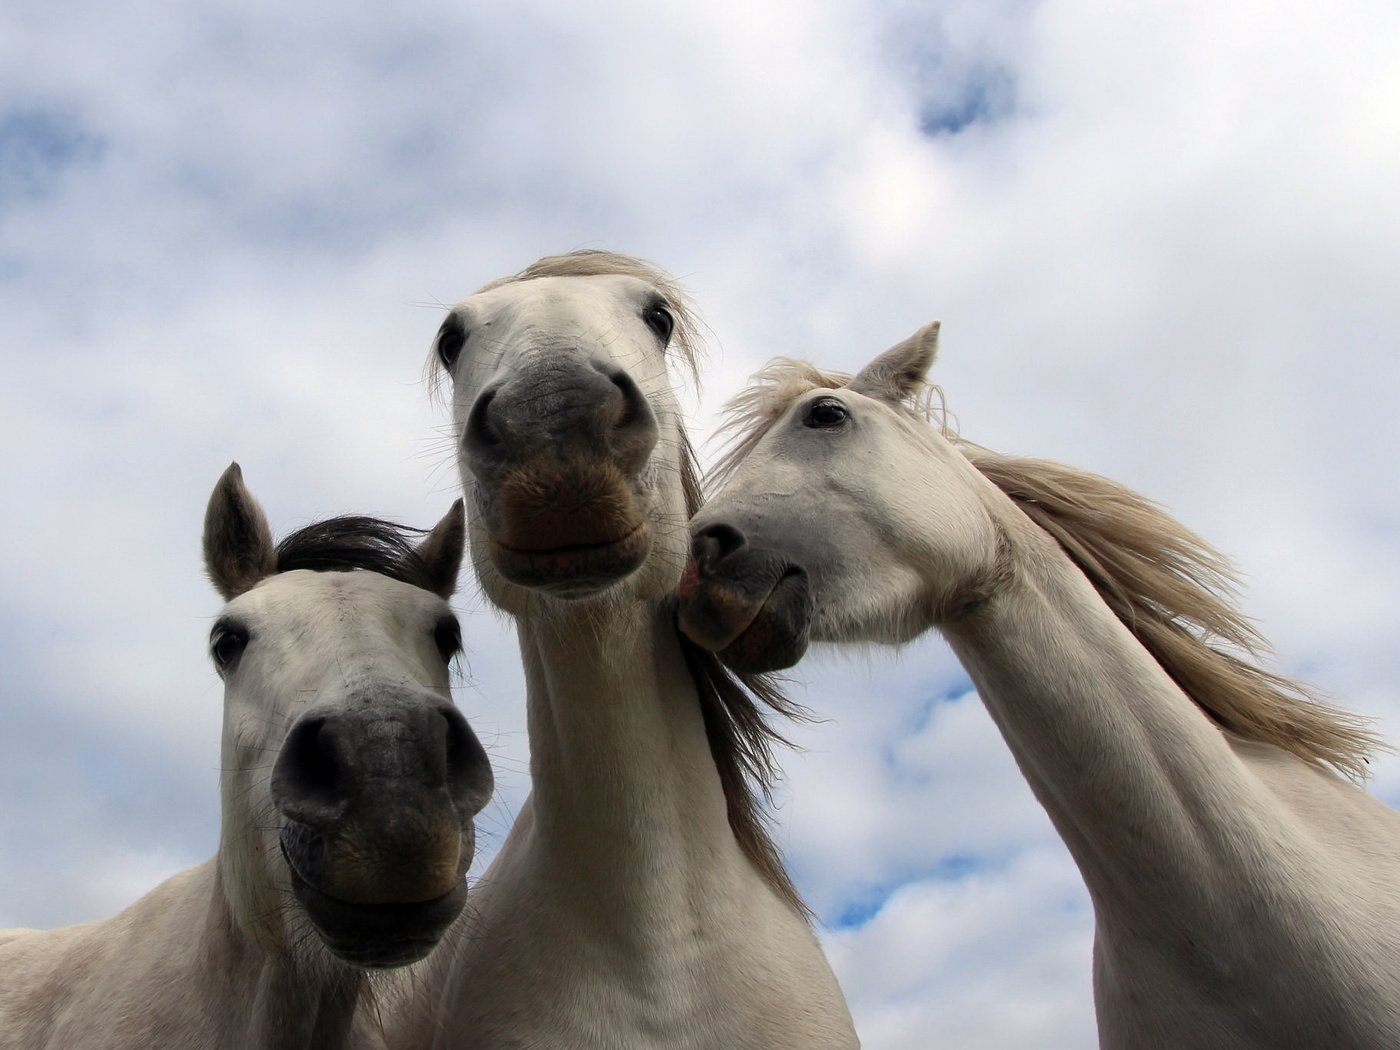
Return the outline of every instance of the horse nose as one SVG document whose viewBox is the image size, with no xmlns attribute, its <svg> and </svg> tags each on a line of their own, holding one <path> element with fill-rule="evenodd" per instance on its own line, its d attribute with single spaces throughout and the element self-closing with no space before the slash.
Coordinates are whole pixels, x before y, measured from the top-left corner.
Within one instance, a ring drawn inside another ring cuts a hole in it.
<svg viewBox="0 0 1400 1050">
<path fill-rule="evenodd" d="M 627 473 L 640 472 L 655 445 L 659 432 L 656 417 L 643 392 L 626 370 L 606 362 L 554 356 L 532 362 L 531 367 L 506 380 L 483 388 L 469 411 L 462 437 L 463 451 L 474 474 L 487 476 L 538 454 L 542 447 L 561 452 L 573 450 L 596 456 L 600 450 L 611 454 Z"/>
<path fill-rule="evenodd" d="M 483 808 L 493 790 L 493 778 L 487 756 L 465 719 L 450 703 L 441 702 L 398 705 L 390 712 L 368 710 L 303 716 L 290 730 L 272 770 L 272 798 L 285 817 L 319 831 L 344 823 L 352 809 L 375 806 L 382 795 L 418 794 L 425 798 L 443 789 L 463 824 Z"/>
<path fill-rule="evenodd" d="M 711 524 L 697 530 L 692 539 L 692 557 L 702 570 L 711 570 L 726 558 L 743 550 L 748 546 L 747 539 L 737 527 L 722 522 Z"/>
</svg>

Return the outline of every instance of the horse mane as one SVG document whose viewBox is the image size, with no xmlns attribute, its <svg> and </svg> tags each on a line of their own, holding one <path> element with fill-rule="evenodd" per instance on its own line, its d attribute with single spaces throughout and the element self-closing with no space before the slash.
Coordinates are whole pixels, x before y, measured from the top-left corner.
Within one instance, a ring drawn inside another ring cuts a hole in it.
<svg viewBox="0 0 1400 1050">
<path fill-rule="evenodd" d="M 738 674 L 725 667 L 715 655 L 692 644 L 678 629 L 676 634 L 698 695 L 709 746 L 725 794 L 728 822 L 740 848 L 781 899 L 810 921 L 811 915 L 790 876 L 770 832 L 765 802 L 771 801 L 771 790 L 779 772 L 774 755 L 775 746 L 792 746 L 765 718 L 765 708 L 794 720 L 806 717 L 804 709 L 784 695 L 775 676 Z M 667 352 L 678 358 L 693 383 L 698 387 L 703 327 L 684 288 L 661 268 L 643 259 L 608 251 L 586 249 L 543 257 L 517 273 L 488 282 L 478 292 L 544 277 L 628 276 L 650 283 L 666 300 L 676 322 Z M 703 501 L 696 455 L 685 432 L 678 422 L 680 477 L 688 516 L 693 516 Z"/>
<path fill-rule="evenodd" d="M 1365 718 L 1327 703 L 1301 681 L 1269 671 L 1259 664 L 1272 647 L 1235 604 L 1239 578 L 1225 557 L 1155 503 L 1110 479 L 1061 463 L 993 452 L 950 431 L 940 389 L 927 383 L 900 406 L 909 414 L 933 422 L 978 471 L 1056 542 L 1111 609 L 1180 688 L 1216 725 L 1242 738 L 1272 744 L 1313 765 L 1333 768 L 1356 781 L 1366 778 L 1369 754 L 1386 746 Z M 729 402 L 721 431 L 731 437 L 708 483 L 721 484 L 775 424 L 795 398 L 812 389 L 845 387 L 851 377 L 788 358 L 777 358 L 755 375 L 749 387 Z"/>
<path fill-rule="evenodd" d="M 958 439 L 959 450 L 1040 528 L 1051 535 L 1129 630 L 1175 681 L 1219 726 L 1243 738 L 1273 744 L 1316 766 L 1331 766 L 1351 779 L 1365 779 L 1369 754 L 1384 745 L 1364 718 L 1324 702 L 1301 681 L 1272 672 L 1259 665 L 1272 647 L 1234 603 L 1239 579 L 1226 558 L 1158 505 L 1115 481 L 1060 463 L 997 453 Z"/>
<path fill-rule="evenodd" d="M 303 569 L 321 572 L 367 570 L 434 593 L 438 587 L 433 574 L 411 538 L 424 536 L 426 531 L 367 516 L 347 515 L 316 522 L 290 533 L 275 547 L 275 572 L 280 573 Z"/>
<path fill-rule="evenodd" d="M 727 669 L 716 654 L 697 645 L 677 629 L 676 634 L 698 694 L 707 737 L 726 799 L 728 822 L 742 851 L 779 896 L 808 921 L 813 917 L 789 874 L 771 834 L 765 803 L 772 801 L 771 789 L 780 772 L 773 754 L 775 747 L 792 744 L 766 721 L 765 708 L 793 720 L 808 720 L 808 711 L 784 695 L 777 676 L 770 674 L 744 674 Z M 694 449 L 683 429 L 680 433 L 680 475 L 688 516 L 693 517 L 704 501 Z"/>
</svg>

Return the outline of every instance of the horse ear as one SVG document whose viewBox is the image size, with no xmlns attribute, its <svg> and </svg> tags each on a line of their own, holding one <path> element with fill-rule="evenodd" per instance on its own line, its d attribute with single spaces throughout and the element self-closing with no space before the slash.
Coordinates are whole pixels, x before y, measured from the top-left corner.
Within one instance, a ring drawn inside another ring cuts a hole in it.
<svg viewBox="0 0 1400 1050">
<path fill-rule="evenodd" d="M 206 571 L 215 587 L 226 601 L 247 591 L 259 581 L 275 572 L 276 560 L 270 529 L 264 513 L 245 485 L 239 465 L 235 462 L 226 469 L 215 486 L 206 511 L 203 534 L 203 549 Z"/>
<path fill-rule="evenodd" d="M 455 591 L 464 551 L 465 537 L 465 521 L 463 500 L 459 498 L 418 547 L 416 551 L 428 571 L 431 589 L 445 599 L 450 598 Z"/>
<path fill-rule="evenodd" d="M 881 354 L 857 373 L 849 383 L 848 388 L 873 397 L 894 401 L 904 401 L 925 382 L 927 373 L 936 356 L 940 323 L 935 321 L 924 326 L 911 336 Z"/>
</svg>

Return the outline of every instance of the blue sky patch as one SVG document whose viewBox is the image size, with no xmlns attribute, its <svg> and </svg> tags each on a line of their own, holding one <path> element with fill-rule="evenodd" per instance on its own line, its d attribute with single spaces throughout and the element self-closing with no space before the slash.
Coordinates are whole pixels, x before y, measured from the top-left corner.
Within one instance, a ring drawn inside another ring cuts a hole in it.
<svg viewBox="0 0 1400 1050">
<path fill-rule="evenodd" d="M 920 130 L 925 136 L 938 137 L 958 134 L 975 124 L 994 122 L 1008 117 L 1015 107 L 1015 82 L 1009 70 L 995 67 L 978 66 L 972 68 L 963 81 L 937 98 L 926 101 L 919 113 Z"/>
<path fill-rule="evenodd" d="M 834 929 L 850 929 L 862 926 L 876 916 L 888 901 L 900 888 L 913 882 L 928 881 L 956 881 L 997 866 L 991 859 L 968 854 L 949 854 L 940 858 L 932 868 L 910 873 L 905 878 L 886 882 L 870 887 L 848 902 L 830 921 Z"/>
<path fill-rule="evenodd" d="M 0 113 L 0 207 L 11 201 L 40 198 L 51 192 L 68 169 L 97 162 L 106 150 L 106 144 L 100 137 L 85 129 L 77 119 L 69 115 L 34 109 L 21 109 Z"/>
</svg>

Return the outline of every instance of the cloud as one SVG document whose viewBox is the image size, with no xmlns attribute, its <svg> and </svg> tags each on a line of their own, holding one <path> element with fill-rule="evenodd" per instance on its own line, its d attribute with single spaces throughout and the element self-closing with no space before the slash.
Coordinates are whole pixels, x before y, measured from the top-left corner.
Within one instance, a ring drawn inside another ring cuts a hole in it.
<svg viewBox="0 0 1400 1050">
<path fill-rule="evenodd" d="M 854 1004 L 864 1043 L 908 1050 L 935 1045 L 986 1048 L 1026 1045 L 1085 1046 L 1095 1043 L 1092 1015 L 1083 1007 L 1090 997 L 1087 966 L 1091 938 L 1086 926 L 1088 904 L 1076 872 L 1059 851 L 1034 851 L 1018 856 L 999 870 L 972 870 L 955 878 L 914 880 L 902 886 L 862 929 L 831 934 L 828 943 L 839 978 Z"/>
</svg>

